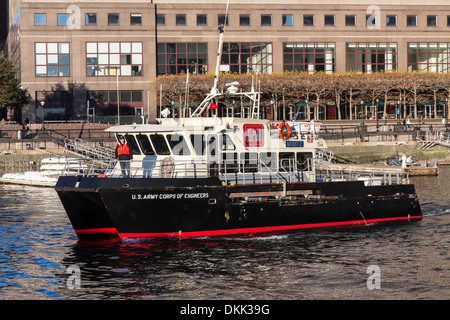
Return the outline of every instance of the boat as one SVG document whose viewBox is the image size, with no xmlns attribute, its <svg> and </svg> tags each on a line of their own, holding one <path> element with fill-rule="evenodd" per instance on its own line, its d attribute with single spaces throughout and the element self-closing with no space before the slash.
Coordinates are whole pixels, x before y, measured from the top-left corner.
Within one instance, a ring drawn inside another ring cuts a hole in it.
<svg viewBox="0 0 450 320">
<path fill-rule="evenodd" d="M 118 136 L 124 134 L 134 153 L 130 178 L 122 177 L 120 166 L 95 177 L 61 176 L 55 188 L 79 238 L 104 238 L 109 237 L 132 238 L 221 236 L 251 236 L 270 233 L 289 232 L 306 228 L 335 227 L 404 220 L 416 220 L 422 217 L 420 206 L 414 187 L 403 174 L 387 178 L 369 176 L 325 178 L 317 175 L 315 169 L 319 149 L 326 148 L 326 143 L 308 123 L 293 124 L 290 137 L 285 139 L 281 132 L 268 121 L 232 118 L 191 118 L 187 119 L 165 119 L 166 124 L 117 126 L 106 129 Z"/>
<path fill-rule="evenodd" d="M 422 218 L 419 200 L 407 173 L 395 173 L 388 176 L 331 174 L 321 175 L 316 172 L 317 163 L 323 163 L 327 148 L 326 141 L 319 137 L 321 123 L 289 121 L 273 122 L 259 118 L 260 92 L 256 81 L 252 81 L 251 90 L 245 91 L 234 82 L 226 85 L 227 90 L 218 90 L 219 66 L 223 40 L 223 29 L 219 28 L 220 34 L 216 73 L 211 91 L 188 118 L 170 118 L 168 110 L 163 110 L 157 124 L 123 125 L 105 129 L 118 137 L 124 135 L 133 153 L 129 177 L 122 173 L 119 164 L 95 176 L 60 176 L 55 188 L 79 239 L 132 238 L 242 236 L 246 237 L 278 233 L 295 232 L 302 229 L 339 227 L 399 221 L 414 221 Z M 241 98 L 249 100 L 248 118 L 218 117 L 216 112 L 220 100 Z"/>
<path fill-rule="evenodd" d="M 403 156 L 399 159 L 395 158 L 387 158 L 386 164 L 391 167 L 401 168 L 404 172 L 408 172 L 409 176 L 436 176 L 439 174 L 439 170 L 438 161 L 432 161 L 428 160 L 420 161 L 416 161 L 412 162 L 410 159 L 408 162 L 407 157 Z"/>
<path fill-rule="evenodd" d="M 88 168 L 84 159 L 63 157 L 64 156 L 52 156 L 40 160 L 40 167 L 36 170 L 19 170 L 18 172 L 14 172 L 14 163 L 11 163 L 11 172 L 3 174 L 0 179 L 0 183 L 26 185 L 44 187 L 55 187 L 56 184 L 59 177 L 63 175 L 78 176 L 82 175 Z M 26 159 L 28 168 L 35 166 L 34 162 Z M 19 159 L 18 162 L 23 162 L 24 159 Z"/>
</svg>

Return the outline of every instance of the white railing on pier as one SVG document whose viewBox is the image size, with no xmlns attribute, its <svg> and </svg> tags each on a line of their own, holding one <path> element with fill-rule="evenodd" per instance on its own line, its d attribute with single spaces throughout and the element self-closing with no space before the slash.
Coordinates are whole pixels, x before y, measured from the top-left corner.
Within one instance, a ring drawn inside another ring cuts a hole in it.
<svg viewBox="0 0 450 320">
<path fill-rule="evenodd" d="M 64 149 L 69 152 L 77 155 L 84 158 L 107 163 L 114 159 L 114 149 L 101 145 L 96 145 L 90 142 L 77 138 L 74 139 L 66 138 L 64 140 Z"/>
<path fill-rule="evenodd" d="M 448 147 L 450 148 L 450 132 L 440 131 L 426 131 L 425 134 L 420 136 L 421 138 L 419 142 L 423 143 L 422 144 L 421 149 L 427 149 L 432 147 L 435 145 L 439 145 L 443 146 Z"/>
</svg>

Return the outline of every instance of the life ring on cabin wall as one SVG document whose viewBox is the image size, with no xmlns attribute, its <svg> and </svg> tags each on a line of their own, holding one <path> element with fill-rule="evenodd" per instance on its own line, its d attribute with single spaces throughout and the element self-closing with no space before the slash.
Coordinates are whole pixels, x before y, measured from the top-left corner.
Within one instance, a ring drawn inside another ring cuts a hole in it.
<svg viewBox="0 0 450 320">
<path fill-rule="evenodd" d="M 279 135 L 281 139 L 286 140 L 290 138 L 291 134 L 291 130 L 290 125 L 284 122 L 280 124 L 279 129 Z"/>
</svg>

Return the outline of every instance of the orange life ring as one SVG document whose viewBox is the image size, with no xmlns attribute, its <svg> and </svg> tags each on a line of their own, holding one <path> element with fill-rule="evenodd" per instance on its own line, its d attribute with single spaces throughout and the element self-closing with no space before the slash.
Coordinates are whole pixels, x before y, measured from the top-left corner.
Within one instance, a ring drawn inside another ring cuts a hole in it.
<svg viewBox="0 0 450 320">
<path fill-rule="evenodd" d="M 279 127 L 279 135 L 281 139 L 286 140 L 291 136 L 291 129 L 289 125 L 287 123 L 283 122 Z"/>
</svg>

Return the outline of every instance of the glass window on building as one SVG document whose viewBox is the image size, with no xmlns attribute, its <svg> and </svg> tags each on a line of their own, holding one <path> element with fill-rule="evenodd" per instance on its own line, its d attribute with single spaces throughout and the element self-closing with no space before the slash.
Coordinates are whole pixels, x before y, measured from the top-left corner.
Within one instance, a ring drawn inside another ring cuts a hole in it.
<svg viewBox="0 0 450 320">
<path fill-rule="evenodd" d="M 240 26 L 250 26 L 250 15 L 248 14 L 241 14 L 240 17 Z"/>
<path fill-rule="evenodd" d="M 243 74 L 258 71 L 262 73 L 272 73 L 272 60 L 273 54 L 272 43 L 264 43 L 256 42 L 252 43 L 246 42 L 241 43 L 224 43 L 220 70 L 224 72 L 236 73 Z"/>
<path fill-rule="evenodd" d="M 34 16 L 34 25 L 39 26 L 46 25 L 46 14 L 44 13 L 35 13 Z"/>
<path fill-rule="evenodd" d="M 157 14 L 156 17 L 156 25 L 161 26 L 165 26 L 166 24 L 165 14 Z"/>
<path fill-rule="evenodd" d="M 437 16 L 435 15 L 428 15 L 427 18 L 427 26 L 429 27 L 433 27 L 437 26 Z"/>
<path fill-rule="evenodd" d="M 117 74 L 120 76 L 141 76 L 143 68 L 143 53 L 142 42 L 86 42 L 86 54 L 87 76 L 116 76 Z"/>
<path fill-rule="evenodd" d="M 142 14 L 139 14 L 135 13 L 130 15 L 130 25 L 142 25 Z"/>
<path fill-rule="evenodd" d="M 42 121 L 57 120 L 66 120 L 70 118 L 70 113 L 72 109 L 72 93 L 67 91 L 36 91 L 35 96 L 36 123 L 42 123 Z M 45 102 L 43 107 L 41 101 Z"/>
<path fill-rule="evenodd" d="M 70 54 L 69 43 L 41 43 L 37 42 L 35 45 L 35 60 L 36 66 L 35 73 L 36 77 L 66 77 L 70 76 Z"/>
<path fill-rule="evenodd" d="M 449 47 L 450 43 L 447 42 L 441 43 L 432 42 L 434 43 L 408 43 L 408 71 L 413 71 L 424 72 L 428 71 L 430 72 L 449 73 L 449 57 L 450 51 Z"/>
<path fill-rule="evenodd" d="M 97 14 L 95 13 L 86 13 L 85 16 L 85 24 L 88 25 L 97 25 Z"/>
<path fill-rule="evenodd" d="M 57 25 L 60 26 L 67 26 L 68 24 L 69 18 L 69 14 L 57 14 Z"/>
<path fill-rule="evenodd" d="M 223 14 L 219 14 L 218 17 L 218 26 L 220 26 L 224 25 L 229 26 L 229 15 L 227 14 L 228 15 Z"/>
<path fill-rule="evenodd" d="M 208 62 L 207 55 L 207 43 L 187 43 L 184 42 L 180 43 L 157 43 L 157 75 L 170 74 L 186 74 L 188 69 L 190 74 L 206 74 Z"/>
<path fill-rule="evenodd" d="M 447 16 L 447 26 L 450 27 L 450 16 Z"/>
<path fill-rule="evenodd" d="M 335 72 L 335 43 L 305 43 L 301 42 L 299 43 L 283 43 L 283 71 L 309 72 L 322 71 L 329 74 Z"/>
<path fill-rule="evenodd" d="M 96 116 L 117 116 L 117 91 L 101 91 L 91 90 L 86 92 L 86 98 L 89 102 L 89 108 L 93 110 L 92 114 Z M 138 110 L 144 108 L 143 97 L 143 92 L 138 90 L 120 90 L 119 92 L 120 102 L 119 100 L 120 115 L 133 115 L 137 114 Z"/>
<path fill-rule="evenodd" d="M 351 71 L 364 73 L 368 73 L 382 71 L 393 71 L 397 70 L 397 43 L 346 43 L 346 68 L 347 72 L 351 72 Z"/>
<path fill-rule="evenodd" d="M 109 13 L 108 16 L 108 25 L 119 25 L 119 14 L 117 13 Z"/>
<path fill-rule="evenodd" d="M 314 15 L 303 15 L 303 25 L 306 26 L 314 26 Z"/>
<path fill-rule="evenodd" d="M 205 14 L 197 14 L 197 26 L 207 26 L 207 15 Z"/>
<path fill-rule="evenodd" d="M 335 26 L 335 16 L 333 15 L 325 15 L 324 18 L 324 25 L 327 26 Z"/>
<path fill-rule="evenodd" d="M 408 17 L 407 15 L 407 26 L 409 27 L 413 27 L 417 26 L 417 16 L 413 15 L 409 15 Z"/>
<path fill-rule="evenodd" d="M 346 15 L 345 18 L 345 26 L 356 26 L 356 16 L 354 15 Z"/>
<path fill-rule="evenodd" d="M 379 22 L 378 19 L 379 19 L 377 15 L 366 15 L 366 26 L 369 28 L 377 28 L 379 26 Z"/>
<path fill-rule="evenodd" d="M 397 26 L 397 16 L 395 15 L 387 15 L 386 18 L 386 26 Z"/>
<path fill-rule="evenodd" d="M 261 26 L 271 26 L 272 24 L 272 15 L 270 15 L 262 14 L 261 17 Z"/>
<path fill-rule="evenodd" d="M 293 15 L 291 14 L 286 14 L 282 15 L 282 26 L 293 26 Z"/>
<path fill-rule="evenodd" d="M 186 14 L 176 14 L 176 25 L 179 26 L 185 26 L 187 25 L 187 21 Z"/>
</svg>

